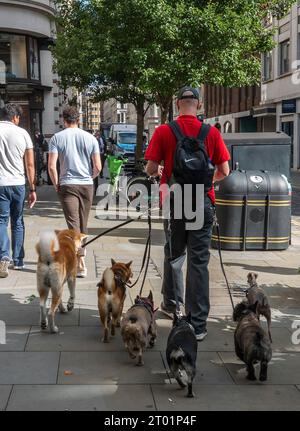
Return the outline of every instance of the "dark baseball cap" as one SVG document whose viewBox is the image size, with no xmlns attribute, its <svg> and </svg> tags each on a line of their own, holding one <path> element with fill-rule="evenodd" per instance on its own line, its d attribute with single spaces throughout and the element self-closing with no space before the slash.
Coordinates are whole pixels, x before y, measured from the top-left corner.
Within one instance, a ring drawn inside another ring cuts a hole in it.
<svg viewBox="0 0 300 431">
<path fill-rule="evenodd" d="M 179 90 L 177 98 L 178 100 L 189 99 L 193 99 L 200 100 L 200 96 L 199 91 L 195 88 L 189 86 L 185 86 Z M 191 93 L 193 94 L 188 94 Z"/>
</svg>

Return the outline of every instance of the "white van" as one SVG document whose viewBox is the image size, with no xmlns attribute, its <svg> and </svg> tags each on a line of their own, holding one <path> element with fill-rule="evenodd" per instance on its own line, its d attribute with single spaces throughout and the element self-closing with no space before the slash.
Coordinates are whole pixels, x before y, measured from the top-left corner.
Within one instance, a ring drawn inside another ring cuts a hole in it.
<svg viewBox="0 0 300 431">
<path fill-rule="evenodd" d="M 118 132 L 131 132 L 136 133 L 137 131 L 137 127 L 136 125 L 128 124 L 124 124 L 120 123 L 118 124 L 114 124 L 111 126 L 109 138 L 110 138 L 115 141 L 117 140 L 117 136 Z"/>
</svg>

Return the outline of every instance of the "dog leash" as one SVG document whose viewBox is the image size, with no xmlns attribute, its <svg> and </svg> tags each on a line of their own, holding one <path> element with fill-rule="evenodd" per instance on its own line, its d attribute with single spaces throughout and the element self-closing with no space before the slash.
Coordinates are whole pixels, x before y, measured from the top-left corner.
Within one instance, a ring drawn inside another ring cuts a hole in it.
<svg viewBox="0 0 300 431">
<path fill-rule="evenodd" d="M 224 276 L 226 284 L 230 298 L 231 304 L 234 311 L 235 308 L 234 303 L 232 295 L 231 290 L 226 273 L 223 261 L 222 255 L 221 242 L 220 231 L 220 227 L 218 221 L 216 212 L 216 208 L 214 206 L 214 219 L 213 224 L 216 229 L 218 240 L 218 250 L 220 261 L 222 272 Z"/>
</svg>

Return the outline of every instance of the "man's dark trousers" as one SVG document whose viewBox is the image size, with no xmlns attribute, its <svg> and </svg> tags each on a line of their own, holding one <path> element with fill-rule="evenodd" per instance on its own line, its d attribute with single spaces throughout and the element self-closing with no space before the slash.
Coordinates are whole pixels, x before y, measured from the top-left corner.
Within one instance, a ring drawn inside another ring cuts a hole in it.
<svg viewBox="0 0 300 431">
<path fill-rule="evenodd" d="M 170 260 L 171 251 L 169 242 L 171 237 L 172 254 L 171 260 L 174 260 L 187 253 L 187 269 L 185 299 L 184 302 L 184 284 L 182 271 L 177 282 L 177 290 L 178 298 L 180 303 L 185 303 L 186 313 L 191 313 L 193 326 L 197 334 L 202 333 L 206 328 L 206 323 L 210 308 L 209 293 L 209 276 L 208 265 L 210 257 L 209 249 L 211 240 L 214 210 L 210 199 L 205 196 L 204 211 L 204 224 L 201 230 L 186 230 L 186 221 L 184 218 L 180 220 L 174 220 L 171 215 L 170 223 L 165 220 L 165 231 L 167 241 L 165 247 L 164 277 L 162 291 L 165 306 L 173 308 L 176 304 L 173 285 L 173 278 Z"/>
</svg>

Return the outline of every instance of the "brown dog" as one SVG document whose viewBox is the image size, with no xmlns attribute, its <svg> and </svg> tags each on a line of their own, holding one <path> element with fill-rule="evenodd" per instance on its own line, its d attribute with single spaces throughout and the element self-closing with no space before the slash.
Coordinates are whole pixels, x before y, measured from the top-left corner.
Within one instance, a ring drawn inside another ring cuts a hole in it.
<svg viewBox="0 0 300 431">
<path fill-rule="evenodd" d="M 120 325 L 120 320 L 122 315 L 126 293 L 126 284 L 130 283 L 130 279 L 133 275 L 131 269 L 132 261 L 126 264 L 122 263 L 116 263 L 112 258 L 111 262 L 113 267 L 108 268 L 104 271 L 102 279 L 98 285 L 98 307 L 101 321 L 104 327 L 104 336 L 102 341 L 106 343 L 109 341 L 109 326 L 111 326 L 111 335 L 115 336 L 115 327 Z"/>
<path fill-rule="evenodd" d="M 153 348 L 157 337 L 157 330 L 154 315 L 155 311 L 154 310 L 153 296 L 151 290 L 148 298 L 142 298 L 138 296 L 135 301 L 135 305 L 128 310 L 123 319 L 121 325 L 121 334 L 126 348 L 131 358 L 134 359 L 138 356 L 138 366 L 142 366 L 144 364 L 142 356 L 148 345 Z"/>
<path fill-rule="evenodd" d="M 268 326 L 268 332 L 269 338 L 272 344 L 271 329 L 270 331 L 271 325 L 271 309 L 268 298 L 265 293 L 263 289 L 258 286 L 257 282 L 258 274 L 252 272 L 247 275 L 247 281 L 250 286 L 246 293 L 247 298 L 250 305 L 254 305 L 256 302 L 258 303 L 257 308 L 257 316 L 263 315 L 266 318 Z"/>
<path fill-rule="evenodd" d="M 67 306 L 69 313 L 74 309 L 76 279 L 78 262 L 78 258 L 77 254 L 82 245 L 82 240 L 87 236 L 73 230 L 62 230 L 64 231 L 43 232 L 40 236 L 39 242 L 36 247 L 38 255 L 37 276 L 37 287 L 40 297 L 41 319 L 41 328 L 46 329 L 48 325 L 46 305 L 50 289 L 52 293 L 52 301 L 49 313 L 49 328 L 51 333 L 57 333 L 58 329 L 55 323 L 55 314 L 58 308 L 62 314 L 66 312 L 62 303 L 63 287 L 67 281 L 70 293 L 70 297 Z"/>
</svg>

